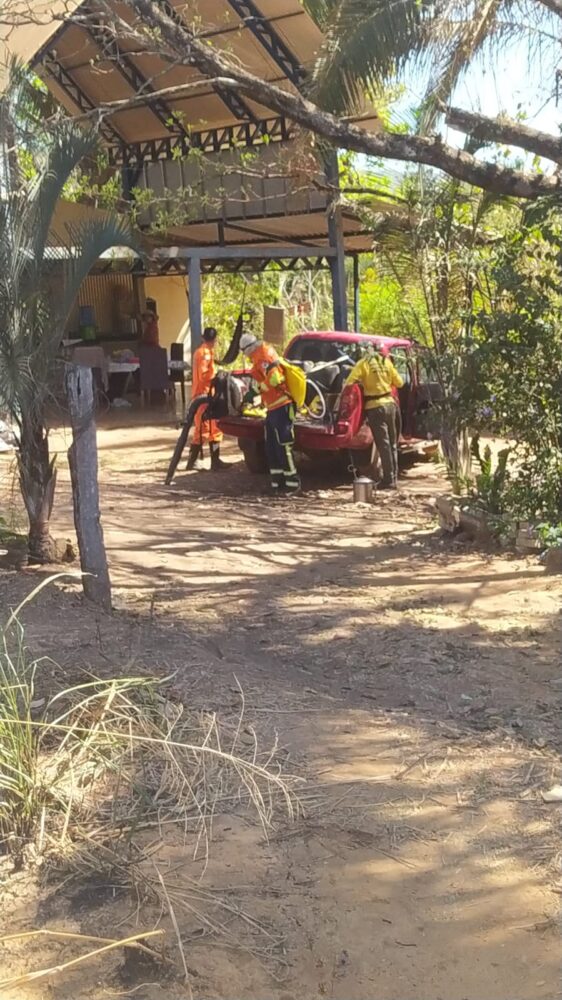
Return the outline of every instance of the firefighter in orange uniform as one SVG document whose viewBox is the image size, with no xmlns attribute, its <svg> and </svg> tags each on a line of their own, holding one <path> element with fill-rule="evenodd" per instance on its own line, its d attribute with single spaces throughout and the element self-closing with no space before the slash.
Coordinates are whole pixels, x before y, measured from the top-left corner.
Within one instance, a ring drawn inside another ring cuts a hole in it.
<svg viewBox="0 0 562 1000">
<path fill-rule="evenodd" d="M 202 406 L 198 410 L 195 418 L 193 436 L 187 466 L 188 471 L 202 469 L 201 460 L 203 456 L 203 444 L 209 442 L 211 458 L 211 471 L 217 471 L 227 468 L 227 464 L 220 459 L 220 446 L 223 436 L 215 420 L 202 420 L 206 408 Z M 215 356 L 215 349 L 217 338 L 217 330 L 211 327 L 206 327 L 203 333 L 203 343 L 195 352 L 193 358 L 192 387 L 192 398 L 209 393 L 212 381 L 216 375 Z"/>
<path fill-rule="evenodd" d="M 244 333 L 240 341 L 240 349 L 252 363 L 251 376 L 258 385 L 262 401 L 267 410 L 265 425 L 265 443 L 272 488 L 276 494 L 297 494 L 300 489 L 300 482 L 294 460 L 294 433 L 295 405 L 286 385 L 285 374 L 278 355 L 272 346 L 265 343 L 250 333 Z"/>
</svg>

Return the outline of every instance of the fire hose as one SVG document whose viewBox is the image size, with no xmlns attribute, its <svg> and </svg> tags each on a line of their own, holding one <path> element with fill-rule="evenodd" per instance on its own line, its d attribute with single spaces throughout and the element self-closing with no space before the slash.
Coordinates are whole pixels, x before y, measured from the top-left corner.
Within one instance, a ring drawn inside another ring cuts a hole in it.
<svg viewBox="0 0 562 1000">
<path fill-rule="evenodd" d="M 189 434 L 199 408 L 203 406 L 209 406 L 214 397 L 210 395 L 200 395 L 191 402 L 181 426 L 181 430 L 170 462 L 165 480 L 165 485 L 170 486 L 173 480 L 175 473 L 180 462 L 187 443 Z"/>
</svg>

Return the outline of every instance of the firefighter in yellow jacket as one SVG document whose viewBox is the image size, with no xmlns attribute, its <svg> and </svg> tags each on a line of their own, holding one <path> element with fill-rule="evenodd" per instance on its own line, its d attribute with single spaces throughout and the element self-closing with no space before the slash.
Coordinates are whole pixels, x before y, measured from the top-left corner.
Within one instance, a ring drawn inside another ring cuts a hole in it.
<svg viewBox="0 0 562 1000">
<path fill-rule="evenodd" d="M 374 345 L 370 345 L 365 356 L 355 365 L 347 380 L 347 384 L 358 383 L 363 389 L 366 415 L 379 453 L 383 472 L 383 478 L 379 488 L 396 490 L 398 474 L 398 444 L 401 420 L 399 407 L 392 391 L 403 386 L 403 380 L 389 357 Z"/>
</svg>

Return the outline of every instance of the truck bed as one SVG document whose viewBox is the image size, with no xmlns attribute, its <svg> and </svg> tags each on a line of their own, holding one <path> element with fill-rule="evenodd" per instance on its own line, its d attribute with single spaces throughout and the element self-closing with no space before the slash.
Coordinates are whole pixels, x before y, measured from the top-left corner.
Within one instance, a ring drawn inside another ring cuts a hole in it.
<svg viewBox="0 0 562 1000">
<path fill-rule="evenodd" d="M 337 434 L 333 425 L 328 425 L 317 422 L 309 422 L 298 420 L 295 424 L 295 445 L 298 450 L 337 450 L 348 445 L 348 433 Z M 264 432 L 264 420 L 254 417 L 230 416 L 220 419 L 219 424 L 220 429 L 227 435 L 254 441 L 263 440 Z"/>
<path fill-rule="evenodd" d="M 343 433 L 338 433 L 338 426 L 324 424 L 317 422 L 297 420 L 295 424 L 295 449 L 305 452 L 314 451 L 336 451 L 352 447 L 349 431 L 344 427 L 340 428 Z M 230 416 L 219 420 L 219 427 L 226 435 L 248 440 L 261 441 L 264 435 L 264 420 L 256 417 Z M 400 452 L 405 453 L 428 455 L 436 453 L 438 442 L 411 437 L 402 436 L 399 444 Z"/>
</svg>

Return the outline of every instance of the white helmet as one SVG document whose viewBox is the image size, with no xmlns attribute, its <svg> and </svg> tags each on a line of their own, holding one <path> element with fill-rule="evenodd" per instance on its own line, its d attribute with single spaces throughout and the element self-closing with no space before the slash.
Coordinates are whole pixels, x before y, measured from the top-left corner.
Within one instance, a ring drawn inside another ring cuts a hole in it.
<svg viewBox="0 0 562 1000">
<path fill-rule="evenodd" d="M 246 355 L 250 355 L 260 346 L 260 341 L 253 333 L 245 333 L 241 336 L 240 343 L 240 351 Z"/>
</svg>

